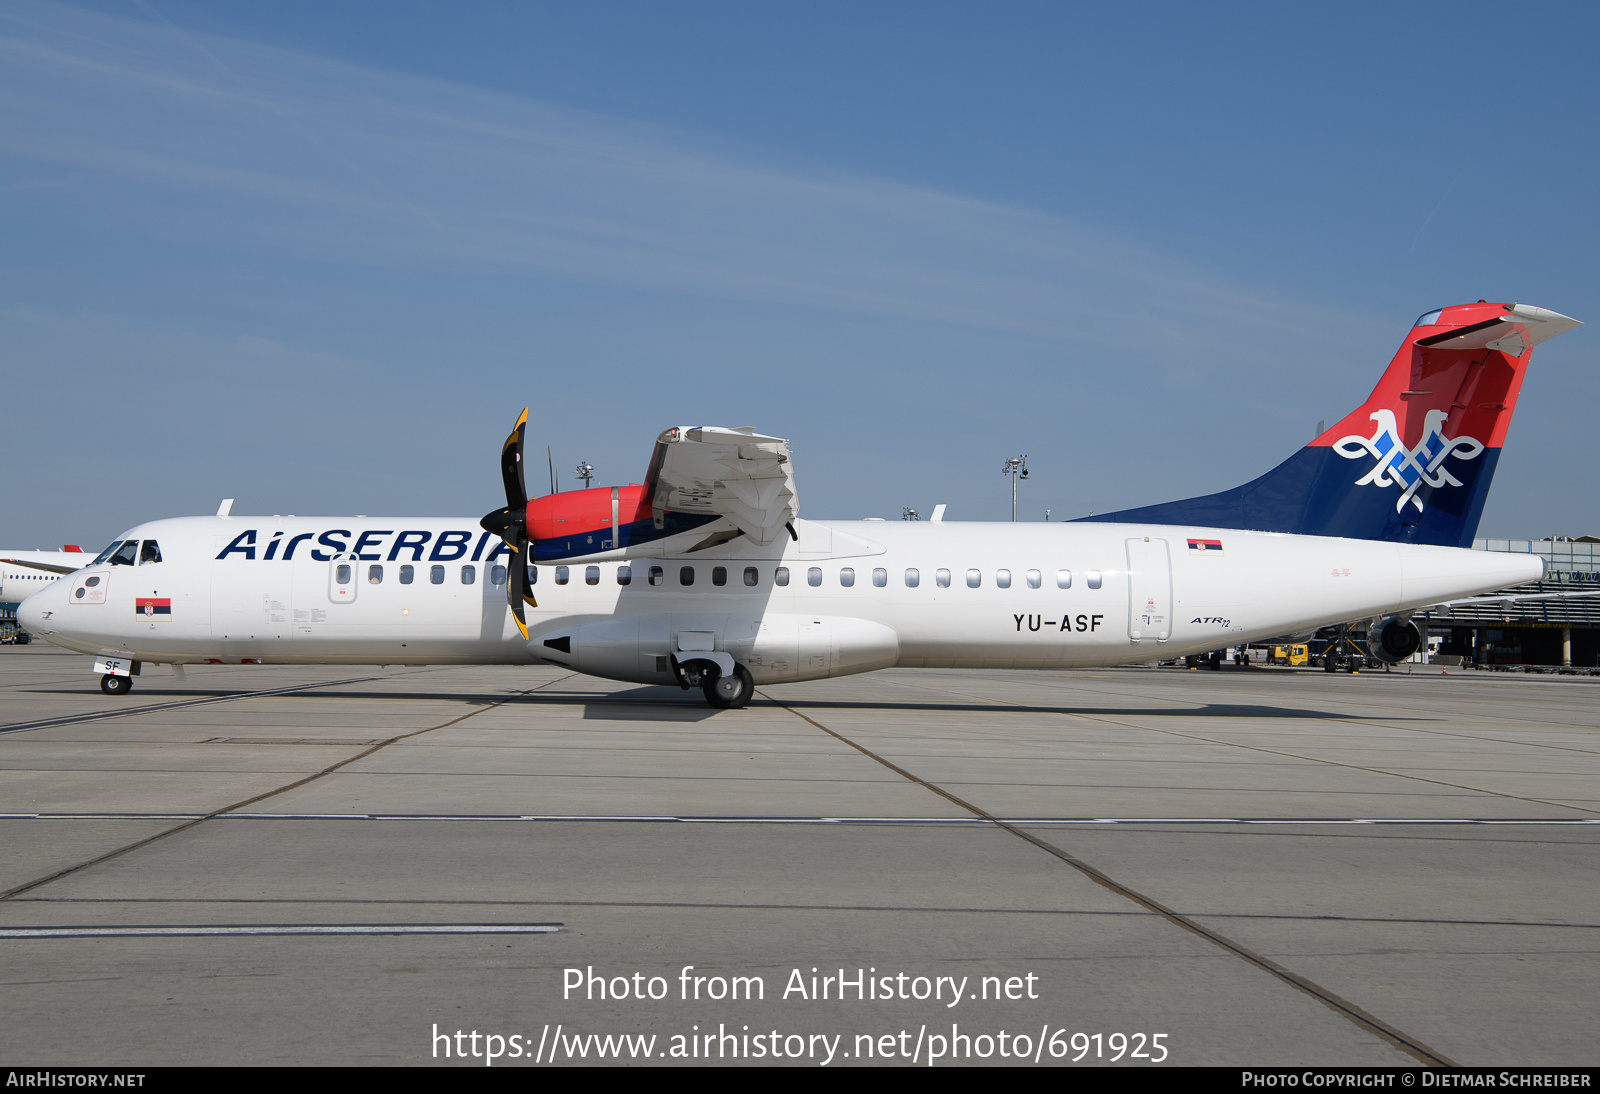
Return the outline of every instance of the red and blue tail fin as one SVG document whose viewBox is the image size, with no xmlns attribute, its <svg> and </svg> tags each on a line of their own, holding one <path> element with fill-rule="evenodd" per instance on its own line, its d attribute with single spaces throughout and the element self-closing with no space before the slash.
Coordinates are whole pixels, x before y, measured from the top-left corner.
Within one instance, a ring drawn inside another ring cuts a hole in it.
<svg viewBox="0 0 1600 1094">
<path fill-rule="evenodd" d="M 1557 313 L 1528 305 L 1478 303 L 1437 309 L 1420 317 L 1365 403 L 1282 464 L 1250 483 L 1216 494 L 1088 517 L 1081 520 L 1229 528 L 1471 547 L 1533 345 L 1581 324 Z"/>
</svg>

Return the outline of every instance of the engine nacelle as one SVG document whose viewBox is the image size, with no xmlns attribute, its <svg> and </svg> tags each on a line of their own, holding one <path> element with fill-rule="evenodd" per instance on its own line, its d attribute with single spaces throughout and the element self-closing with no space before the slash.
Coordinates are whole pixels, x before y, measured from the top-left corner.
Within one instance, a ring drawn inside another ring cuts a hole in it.
<svg viewBox="0 0 1600 1094">
<path fill-rule="evenodd" d="M 666 613 L 605 619 L 540 632 L 530 640 L 530 650 L 545 662 L 568 666 L 586 674 L 641 683 L 676 684 L 672 659 L 685 666 L 704 661 L 726 675 L 728 658 L 747 667 L 758 685 L 816 679 L 894 667 L 899 657 L 898 633 L 882 624 L 860 618 L 769 613 L 760 614 Z"/>
<path fill-rule="evenodd" d="M 1422 647 L 1423 637 L 1419 628 L 1410 619 L 1397 616 L 1386 616 L 1368 630 L 1368 649 L 1373 657 L 1383 662 L 1391 664 L 1406 660 Z"/>
</svg>

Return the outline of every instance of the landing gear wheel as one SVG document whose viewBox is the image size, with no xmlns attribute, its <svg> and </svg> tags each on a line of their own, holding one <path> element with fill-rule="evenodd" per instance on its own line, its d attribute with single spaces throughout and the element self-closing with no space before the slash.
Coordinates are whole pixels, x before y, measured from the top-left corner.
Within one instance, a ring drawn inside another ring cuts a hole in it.
<svg viewBox="0 0 1600 1094">
<path fill-rule="evenodd" d="M 132 682 L 130 677 L 107 674 L 102 676 L 100 683 L 101 690 L 108 695 L 119 696 L 128 694 L 131 690 Z"/>
<path fill-rule="evenodd" d="M 736 709 L 744 707 L 753 695 L 754 683 L 751 673 L 742 664 L 735 664 L 733 674 L 706 681 L 703 685 L 703 691 L 706 699 L 709 704 L 720 709 Z"/>
</svg>

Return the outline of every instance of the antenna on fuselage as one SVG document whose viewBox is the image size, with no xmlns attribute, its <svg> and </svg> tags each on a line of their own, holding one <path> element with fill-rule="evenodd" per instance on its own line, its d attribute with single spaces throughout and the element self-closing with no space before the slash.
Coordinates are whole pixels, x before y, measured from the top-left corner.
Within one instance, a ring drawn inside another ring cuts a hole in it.
<svg viewBox="0 0 1600 1094">
<path fill-rule="evenodd" d="M 547 445 L 547 461 L 549 470 L 550 492 L 552 494 L 559 493 L 553 469 L 553 457 L 550 446 Z"/>
</svg>

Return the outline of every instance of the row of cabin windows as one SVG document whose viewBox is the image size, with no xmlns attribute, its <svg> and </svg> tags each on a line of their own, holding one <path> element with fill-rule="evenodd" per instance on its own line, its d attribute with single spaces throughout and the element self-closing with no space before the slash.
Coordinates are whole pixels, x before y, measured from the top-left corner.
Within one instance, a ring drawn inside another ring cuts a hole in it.
<svg viewBox="0 0 1600 1094">
<path fill-rule="evenodd" d="M 647 568 L 646 579 L 651 586 L 666 585 L 666 567 L 653 565 Z M 1029 569 L 1022 575 L 1027 587 L 1034 590 L 1043 587 L 1045 577 L 1039 569 Z M 713 586 L 724 587 L 729 583 L 729 569 L 723 565 L 711 568 L 710 581 Z M 688 587 L 696 583 L 696 567 L 683 566 L 678 569 L 678 585 Z M 554 578 L 556 585 L 567 585 L 573 580 L 573 566 L 555 566 Z M 744 586 L 755 587 L 760 584 L 760 572 L 756 566 L 743 567 L 742 580 Z M 1057 589 L 1072 588 L 1073 575 L 1070 569 L 1057 569 L 1054 578 Z M 856 571 L 852 566 L 839 569 L 838 580 L 841 587 L 853 587 L 856 583 Z M 807 585 L 820 588 L 824 580 L 823 568 L 810 566 L 806 573 Z M 779 566 L 773 572 L 773 583 L 781 588 L 790 584 L 791 576 L 789 567 Z M 965 584 L 972 589 L 983 585 L 983 571 L 974 568 L 965 570 Z M 870 578 L 873 587 L 886 587 L 889 580 L 887 569 L 880 567 L 871 570 Z M 914 589 L 921 584 L 921 571 L 916 568 L 905 568 L 903 579 L 906 586 Z M 952 571 L 941 567 L 934 572 L 935 584 L 941 589 L 952 585 Z M 591 586 L 600 584 L 600 566 L 591 565 L 584 568 L 583 582 Z M 618 585 L 627 586 L 632 583 L 632 566 L 624 564 L 617 567 L 616 578 Z M 998 588 L 1010 588 L 1013 578 L 1010 569 L 998 569 L 993 577 Z M 1083 575 L 1087 588 L 1099 589 L 1103 583 L 1100 570 L 1087 570 Z M 538 566 L 530 570 L 530 578 L 537 583 Z"/>
<path fill-rule="evenodd" d="M 477 569 L 475 565 L 467 564 L 459 568 L 459 584 L 470 586 L 476 583 Z M 335 571 L 335 581 L 341 584 L 348 584 L 353 578 L 353 563 L 339 563 Z M 398 570 L 399 584 L 409 585 L 415 582 L 417 567 L 410 564 L 402 564 Z M 433 565 L 428 568 L 429 583 L 436 585 L 445 584 L 447 577 L 445 565 Z M 375 564 L 367 566 L 367 582 L 374 585 L 382 584 L 385 574 L 383 565 Z M 491 584 L 500 585 L 506 582 L 506 566 L 495 565 L 490 568 L 489 579 Z"/>
<path fill-rule="evenodd" d="M 658 564 L 648 567 L 646 578 L 649 585 L 658 587 L 666 584 L 666 569 Z M 1029 589 L 1043 588 L 1044 574 L 1036 568 L 1024 571 L 1023 580 Z M 678 585 L 686 587 L 696 584 L 696 568 L 682 565 L 678 571 Z M 443 585 L 447 578 L 447 567 L 435 564 L 427 568 L 430 584 Z M 375 585 L 383 583 L 386 569 L 380 563 L 367 566 L 367 583 Z M 712 586 L 725 587 L 729 580 L 728 567 L 714 566 L 710 576 Z M 408 585 L 415 582 L 417 566 L 402 564 L 398 569 L 398 583 Z M 742 580 L 744 586 L 755 587 L 760 584 L 760 572 L 756 566 L 743 567 Z M 1057 589 L 1070 589 L 1073 583 L 1072 570 L 1058 568 L 1054 578 Z M 554 566 L 554 580 L 557 585 L 568 585 L 572 580 L 574 567 Z M 475 584 L 477 567 L 469 564 L 459 567 L 459 583 L 468 586 Z M 601 579 L 600 566 L 583 566 L 583 583 L 592 586 L 598 585 Z M 844 566 L 838 573 L 839 586 L 849 588 L 856 584 L 856 569 Z M 934 583 L 939 588 L 949 588 L 954 574 L 949 568 L 934 570 Z M 822 567 L 809 567 L 806 573 L 807 585 L 819 588 L 825 580 Z M 917 588 L 922 581 L 919 568 L 906 568 L 902 577 L 907 588 Z M 972 589 L 983 585 L 983 572 L 975 567 L 965 571 L 965 584 Z M 619 586 L 629 586 L 632 581 L 632 566 L 625 564 L 617 566 L 616 579 Z M 773 571 L 773 583 L 780 587 L 788 586 L 791 579 L 790 568 L 781 566 Z M 1010 588 L 1014 576 L 1009 569 L 998 569 L 993 576 L 998 588 Z M 1099 589 L 1103 583 L 1100 570 L 1087 570 L 1083 575 L 1086 588 Z M 888 572 L 884 567 L 871 569 L 871 585 L 881 588 L 888 585 Z M 349 583 L 353 575 L 353 564 L 339 563 L 335 575 L 338 583 Z M 506 580 L 506 569 L 502 564 L 490 567 L 489 582 L 501 586 Z M 529 569 L 530 582 L 536 584 L 540 567 Z"/>
</svg>

